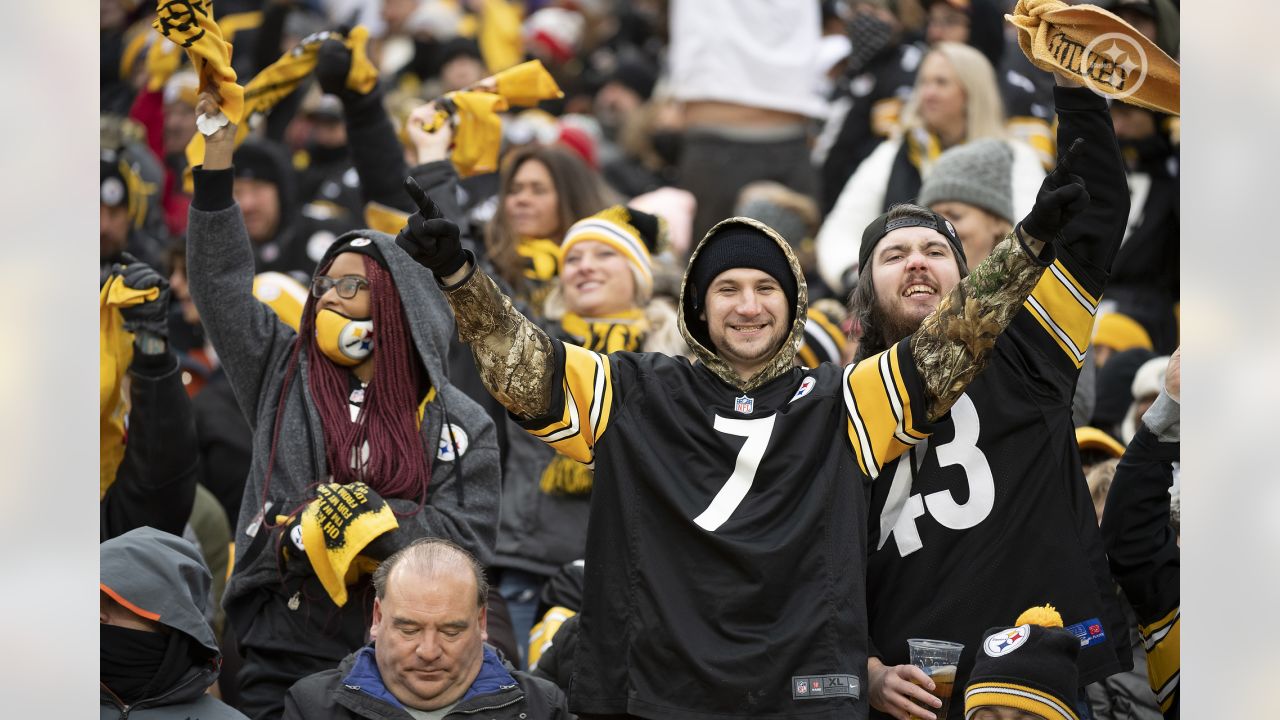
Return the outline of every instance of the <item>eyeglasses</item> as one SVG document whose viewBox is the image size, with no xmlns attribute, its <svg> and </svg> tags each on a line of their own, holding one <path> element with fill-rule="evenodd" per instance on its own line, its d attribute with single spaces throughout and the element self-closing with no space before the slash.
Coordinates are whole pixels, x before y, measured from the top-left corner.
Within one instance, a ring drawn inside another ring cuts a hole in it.
<svg viewBox="0 0 1280 720">
<path fill-rule="evenodd" d="M 318 276 L 313 279 L 311 287 L 311 295 L 318 300 L 332 288 L 336 288 L 339 298 L 353 299 L 361 288 L 367 288 L 371 285 L 366 279 L 355 276 L 346 276 L 339 278 L 334 278 L 326 276 Z"/>
</svg>

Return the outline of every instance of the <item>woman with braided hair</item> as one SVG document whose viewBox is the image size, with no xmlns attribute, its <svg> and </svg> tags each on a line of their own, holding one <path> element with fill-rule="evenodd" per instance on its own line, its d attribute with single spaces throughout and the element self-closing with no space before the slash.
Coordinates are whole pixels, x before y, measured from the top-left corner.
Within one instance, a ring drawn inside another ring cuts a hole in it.
<svg viewBox="0 0 1280 720">
<path fill-rule="evenodd" d="M 187 255 L 190 291 L 253 433 L 253 457 L 235 534 L 235 564 L 223 601 L 244 662 L 240 675 L 241 709 L 255 718 L 279 717 L 286 689 L 301 677 L 336 666 L 343 657 L 366 643 L 374 595 L 367 575 L 381 558 L 421 536 L 445 537 L 487 562 L 493 556 L 500 489 L 499 460 L 493 423 L 482 409 L 448 382 L 444 360 L 453 324 L 434 279 L 383 233 L 361 229 L 340 236 L 322 257 L 296 331 L 252 296 L 253 258 L 242 215 L 231 194 L 234 124 L 206 136 L 205 163 L 196 170 Z M 211 117 L 219 111 L 213 95 L 203 94 L 198 111 Z"/>
</svg>

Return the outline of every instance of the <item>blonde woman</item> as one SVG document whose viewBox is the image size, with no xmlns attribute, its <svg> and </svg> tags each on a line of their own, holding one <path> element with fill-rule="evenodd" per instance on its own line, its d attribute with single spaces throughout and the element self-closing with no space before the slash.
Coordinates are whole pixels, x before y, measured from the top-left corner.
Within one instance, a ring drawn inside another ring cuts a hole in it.
<svg viewBox="0 0 1280 720">
<path fill-rule="evenodd" d="M 817 236 L 818 266 L 825 282 L 835 289 L 851 290 L 856 279 L 859 230 L 893 204 L 915 200 L 939 156 L 947 149 L 980 138 L 1005 139 L 1013 153 L 1012 182 L 1014 217 L 1024 216 L 1030 209 L 1045 171 L 1032 147 L 1006 137 L 1004 112 L 994 71 L 981 52 L 965 44 L 942 42 L 930 50 L 921 63 L 911 98 L 904 109 L 901 133 L 879 145 L 849 179 Z"/>
</svg>

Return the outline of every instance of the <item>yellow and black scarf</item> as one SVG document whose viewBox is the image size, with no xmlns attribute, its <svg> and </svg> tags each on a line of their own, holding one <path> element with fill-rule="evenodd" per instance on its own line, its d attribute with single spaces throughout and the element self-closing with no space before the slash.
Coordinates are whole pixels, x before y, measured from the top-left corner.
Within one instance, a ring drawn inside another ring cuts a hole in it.
<svg viewBox="0 0 1280 720">
<path fill-rule="evenodd" d="M 649 326 L 643 309 L 634 309 L 600 318 L 585 318 L 572 313 L 566 313 L 561 322 L 562 331 L 577 344 L 594 352 L 605 354 L 621 351 L 638 352 Z"/>
</svg>

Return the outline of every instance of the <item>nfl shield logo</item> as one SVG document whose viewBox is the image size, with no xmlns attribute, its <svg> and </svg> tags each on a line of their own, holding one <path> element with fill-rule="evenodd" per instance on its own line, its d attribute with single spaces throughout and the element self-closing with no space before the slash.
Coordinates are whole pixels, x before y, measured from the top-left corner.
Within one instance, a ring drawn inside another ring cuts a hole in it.
<svg viewBox="0 0 1280 720">
<path fill-rule="evenodd" d="M 795 692 L 801 695 L 807 694 L 807 687 L 806 683 L 802 680 L 796 683 Z"/>
<path fill-rule="evenodd" d="M 741 414 L 751 414 L 753 411 L 753 399 L 744 395 L 740 397 L 735 397 L 735 411 Z"/>
</svg>

